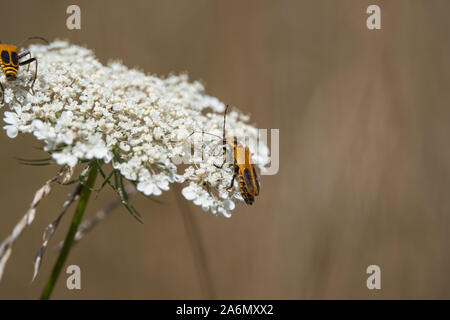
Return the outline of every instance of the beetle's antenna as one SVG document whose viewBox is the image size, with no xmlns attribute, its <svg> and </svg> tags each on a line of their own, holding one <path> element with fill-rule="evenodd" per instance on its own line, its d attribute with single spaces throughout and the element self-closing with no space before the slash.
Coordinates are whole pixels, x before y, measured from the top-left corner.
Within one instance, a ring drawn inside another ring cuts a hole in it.
<svg viewBox="0 0 450 320">
<path fill-rule="evenodd" d="M 205 132 L 204 132 L 203 128 L 202 131 L 195 131 L 195 130 L 189 134 L 186 138 L 183 139 L 183 141 L 187 139 L 192 136 L 192 135 L 196 133 L 200 133 L 210 135 L 218 138 L 222 138 L 219 136 L 211 133 Z M 225 136 L 226 116 L 227 111 L 228 107 L 228 105 L 227 104 L 224 114 L 224 120 L 223 131 L 223 135 L 222 140 L 226 142 Z"/>
<path fill-rule="evenodd" d="M 32 40 L 40 40 L 44 42 L 46 43 L 44 44 L 49 44 L 49 41 L 42 37 L 38 36 L 33 36 L 26 38 L 19 42 L 18 47 L 21 47 L 24 42 Z"/>
<path fill-rule="evenodd" d="M 226 128 L 226 116 L 229 105 L 226 105 L 226 108 L 224 112 L 224 117 L 223 132 L 223 140 L 225 144 Z"/>
<path fill-rule="evenodd" d="M 196 133 L 200 133 L 210 135 L 218 138 L 222 138 L 220 136 L 210 133 L 206 132 L 205 133 L 203 129 L 202 131 L 194 131 L 185 138 L 184 137 L 183 141 L 187 139 L 192 136 L 192 135 Z"/>
</svg>

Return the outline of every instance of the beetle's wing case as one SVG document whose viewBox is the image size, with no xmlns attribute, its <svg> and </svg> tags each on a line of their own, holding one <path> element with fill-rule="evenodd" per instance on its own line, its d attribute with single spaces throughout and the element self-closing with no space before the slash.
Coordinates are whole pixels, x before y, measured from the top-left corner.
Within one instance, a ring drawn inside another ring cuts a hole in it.
<svg viewBox="0 0 450 320">
<path fill-rule="evenodd" d="M 256 172 L 255 166 L 252 166 L 253 174 L 256 187 L 255 197 L 256 196 L 258 196 L 260 191 L 259 177 L 258 176 Z"/>
<path fill-rule="evenodd" d="M 250 169 L 246 167 L 243 171 L 243 176 L 245 181 L 246 187 L 248 191 L 251 195 L 255 194 L 254 181 L 253 177 L 252 176 L 252 171 L 248 170 Z"/>
</svg>

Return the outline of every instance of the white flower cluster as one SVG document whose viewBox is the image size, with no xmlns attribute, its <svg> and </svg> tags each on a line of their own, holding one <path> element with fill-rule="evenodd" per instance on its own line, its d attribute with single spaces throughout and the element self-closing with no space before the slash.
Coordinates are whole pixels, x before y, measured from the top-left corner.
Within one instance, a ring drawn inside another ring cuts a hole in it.
<svg viewBox="0 0 450 320">
<path fill-rule="evenodd" d="M 201 207 L 214 213 L 229 216 L 234 206 L 234 201 L 240 197 L 236 189 L 227 190 L 233 174 L 232 165 L 226 165 L 220 169 L 213 165 L 224 161 L 221 153 L 210 154 L 203 152 L 201 161 L 197 163 L 181 164 L 173 159 L 186 156 L 185 141 L 197 142 L 204 146 L 206 141 L 222 144 L 222 140 L 210 134 L 222 136 L 224 103 L 204 93 L 204 87 L 198 82 L 189 83 L 186 75 L 171 76 L 164 78 L 148 75 L 134 69 L 129 69 L 117 61 L 104 66 L 98 61 L 91 50 L 62 41 L 56 41 L 48 45 L 32 45 L 29 49 L 39 62 L 38 74 L 34 87 L 35 94 L 30 93 L 30 81 L 34 74 L 34 65 L 29 70 L 22 66 L 15 81 L 7 81 L 2 72 L 0 80 L 5 86 L 4 100 L 10 111 L 4 113 L 5 129 L 8 136 L 14 138 L 20 133 L 33 133 L 37 139 L 44 141 L 46 151 L 50 152 L 56 163 L 73 167 L 82 160 L 97 159 L 110 163 L 127 179 L 136 183 L 137 189 L 146 195 L 159 195 L 169 188 L 169 183 L 188 183 L 182 192 L 185 197 Z M 253 161 L 261 168 L 268 162 L 268 147 L 262 143 L 256 144 L 258 130 L 247 123 L 248 117 L 234 111 L 227 115 L 227 136 L 245 137 L 253 145 L 259 145 Z M 183 166 L 184 173 L 177 172 Z M 193 133 L 203 131 L 211 134 Z"/>
</svg>

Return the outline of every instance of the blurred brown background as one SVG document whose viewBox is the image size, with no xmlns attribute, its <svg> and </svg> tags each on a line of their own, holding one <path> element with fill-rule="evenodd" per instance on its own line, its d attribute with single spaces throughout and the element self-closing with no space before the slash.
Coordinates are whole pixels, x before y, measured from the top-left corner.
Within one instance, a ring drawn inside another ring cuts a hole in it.
<svg viewBox="0 0 450 320">
<path fill-rule="evenodd" d="M 280 128 L 281 152 L 280 172 L 274 176 L 263 176 L 261 195 L 252 207 L 239 205 L 231 219 L 218 218 L 181 199 L 197 225 L 210 275 L 209 292 L 202 283 L 203 276 L 177 201 L 178 193 L 172 189 L 160 198 L 165 204 L 157 204 L 141 196 L 136 196 L 134 203 L 145 219 L 145 225 L 138 224 L 123 208 L 118 210 L 73 249 L 67 263 L 82 267 L 82 291 L 68 291 L 65 286 L 66 276 L 63 272 L 52 297 L 66 299 L 135 298 L 139 299 L 184 298 L 262 299 L 345 298 L 450 298 L 450 196 L 450 106 L 448 85 L 450 76 L 449 1 L 412 0 L 382 1 L 370 0 L 274 1 L 250 0 L 116 1 L 1 1 L 1 41 L 15 43 L 30 35 L 42 35 L 49 39 L 65 38 L 94 50 L 102 62 L 120 58 L 126 65 L 161 75 L 187 71 L 192 79 L 204 81 L 208 93 L 253 115 L 251 120 L 261 128 Z M 10 140 L 3 130 L 0 135 L 1 153 L 0 208 L 0 240 L 6 236 L 26 210 L 37 188 L 57 171 L 57 167 L 36 168 L 20 165 L 13 157 L 40 157 L 44 154 L 34 148 L 40 145 L 31 135 Z M 30 285 L 33 258 L 40 245 L 43 229 L 58 213 L 69 187 L 58 187 L 39 207 L 35 222 L 15 245 L 0 288 L 0 299 L 38 298 L 57 255 L 48 251 L 38 280 Z M 66 7 L 73 2 L 81 6 L 82 28 L 79 32 L 66 30 Z M 382 274 L 382 290 L 369 291 L 366 287 L 366 267 L 372 264 L 380 265 Z M 366 28 L 366 7 L 371 4 L 381 5 L 382 30 L 371 31 Z M 90 216 L 114 195 L 108 191 L 91 200 L 86 216 Z M 53 245 L 65 235 L 71 217 L 67 216 L 53 239 Z"/>
</svg>

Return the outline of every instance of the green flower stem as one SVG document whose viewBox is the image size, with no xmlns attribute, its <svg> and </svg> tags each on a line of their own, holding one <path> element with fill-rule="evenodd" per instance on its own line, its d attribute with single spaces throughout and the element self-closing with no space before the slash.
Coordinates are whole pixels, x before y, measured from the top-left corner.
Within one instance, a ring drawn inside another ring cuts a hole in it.
<svg viewBox="0 0 450 320">
<path fill-rule="evenodd" d="M 70 227 L 65 239 L 64 244 L 48 280 L 41 296 L 41 300 L 47 300 L 49 299 L 61 271 L 69 254 L 77 231 L 89 199 L 90 195 L 95 183 L 98 171 L 97 165 L 92 161 L 89 166 L 89 173 L 88 178 L 83 187 L 77 207 Z"/>
</svg>

